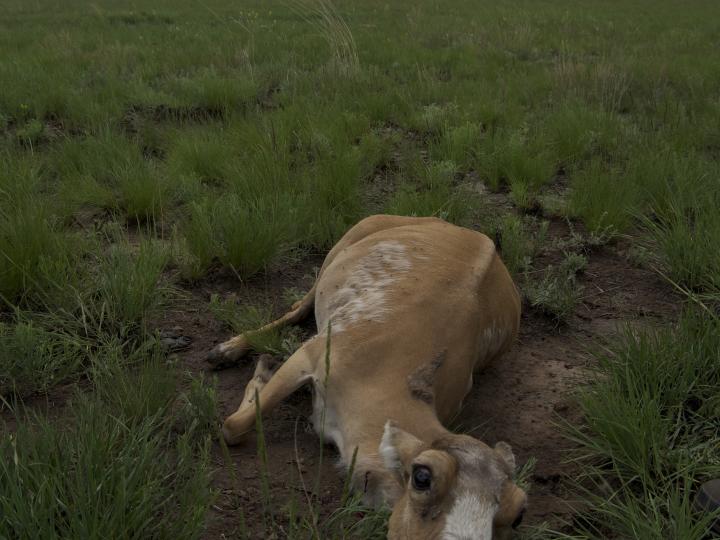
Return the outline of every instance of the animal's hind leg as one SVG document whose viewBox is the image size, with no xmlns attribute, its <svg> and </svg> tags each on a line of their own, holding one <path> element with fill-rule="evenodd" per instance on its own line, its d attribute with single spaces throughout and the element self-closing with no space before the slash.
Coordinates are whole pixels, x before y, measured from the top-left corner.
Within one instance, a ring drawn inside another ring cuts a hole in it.
<svg viewBox="0 0 720 540">
<path fill-rule="evenodd" d="M 238 335 L 220 344 L 210 351 L 207 357 L 207 361 L 216 368 L 219 368 L 233 363 L 245 356 L 252 348 L 250 344 L 253 335 L 256 335 L 292 324 L 297 324 L 306 318 L 312 312 L 315 296 L 315 285 L 306 295 L 304 298 L 294 304 L 289 312 L 284 315 L 280 318 L 258 329 Z"/>
<path fill-rule="evenodd" d="M 260 359 L 253 378 L 246 388 L 244 398 L 238 410 L 226 419 L 222 429 L 226 444 L 236 444 L 241 441 L 242 436 L 254 428 L 256 417 L 256 409 L 255 396 L 258 396 L 261 414 L 266 414 L 301 386 L 312 379 L 316 360 L 315 342 L 311 340 L 304 345 L 297 351 L 273 374 L 266 360 Z"/>
</svg>

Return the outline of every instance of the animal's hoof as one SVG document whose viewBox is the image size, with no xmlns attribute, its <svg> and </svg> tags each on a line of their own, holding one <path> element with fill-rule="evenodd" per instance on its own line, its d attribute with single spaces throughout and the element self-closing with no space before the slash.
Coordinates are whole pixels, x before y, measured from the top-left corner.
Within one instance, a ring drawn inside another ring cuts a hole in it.
<svg viewBox="0 0 720 540">
<path fill-rule="evenodd" d="M 226 445 L 231 446 L 237 444 L 237 440 L 236 440 L 225 426 L 223 426 L 221 432 L 222 430 L 222 435 Z"/>
<path fill-rule="evenodd" d="M 236 423 L 229 417 L 223 423 L 221 430 L 224 441 L 227 446 L 234 446 L 242 443 L 245 436 L 248 433 L 249 429 L 239 429 Z M 254 412 L 252 416 L 254 419 Z"/>
<path fill-rule="evenodd" d="M 235 358 L 231 358 L 223 348 L 223 343 L 213 348 L 206 356 L 206 360 L 212 368 L 216 370 L 228 367 L 234 364 L 236 360 Z"/>
</svg>

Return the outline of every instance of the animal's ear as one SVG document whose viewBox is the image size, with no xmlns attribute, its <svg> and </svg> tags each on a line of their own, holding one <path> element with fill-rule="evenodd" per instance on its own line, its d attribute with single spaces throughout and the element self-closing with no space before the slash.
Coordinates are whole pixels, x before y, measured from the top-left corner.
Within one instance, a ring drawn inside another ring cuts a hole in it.
<svg viewBox="0 0 720 540">
<path fill-rule="evenodd" d="M 494 517 L 494 525 L 497 527 L 505 527 L 512 526 L 513 528 L 520 524 L 527 504 L 527 494 L 520 488 L 510 481 L 506 481 L 501 492 L 498 511 Z"/>
<path fill-rule="evenodd" d="M 508 467 L 511 474 L 515 472 L 516 468 L 516 461 L 510 445 L 503 441 L 497 443 L 494 447 L 494 449 L 499 456 L 501 457 Z"/>
<path fill-rule="evenodd" d="M 383 436 L 379 448 L 379 452 L 387 469 L 401 475 L 409 470 L 413 459 L 424 447 L 424 443 L 413 435 L 399 428 L 391 421 L 387 421 L 385 425 Z"/>
</svg>

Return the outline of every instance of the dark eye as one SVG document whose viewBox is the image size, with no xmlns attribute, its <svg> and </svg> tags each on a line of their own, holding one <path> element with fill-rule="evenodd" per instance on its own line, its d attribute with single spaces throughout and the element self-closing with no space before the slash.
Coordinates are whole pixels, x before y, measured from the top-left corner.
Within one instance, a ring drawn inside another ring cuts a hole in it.
<svg viewBox="0 0 720 540">
<path fill-rule="evenodd" d="M 418 465 L 413 467 L 412 476 L 412 482 L 413 488 L 419 491 L 426 491 L 430 489 L 432 480 L 432 475 L 431 471 L 427 466 Z"/>
<path fill-rule="evenodd" d="M 518 515 L 514 522 L 513 522 L 511 528 L 516 529 L 522 522 L 525 511 L 525 509 L 523 509 Z"/>
</svg>

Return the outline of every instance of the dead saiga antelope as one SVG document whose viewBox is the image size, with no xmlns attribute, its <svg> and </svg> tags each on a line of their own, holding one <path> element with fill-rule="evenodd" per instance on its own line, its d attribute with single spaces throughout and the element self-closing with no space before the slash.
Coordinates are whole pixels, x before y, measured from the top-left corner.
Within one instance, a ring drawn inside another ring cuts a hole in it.
<svg viewBox="0 0 720 540">
<path fill-rule="evenodd" d="M 450 433 L 442 424 L 459 411 L 463 399 L 472 387 L 473 373 L 510 348 L 519 329 L 520 301 L 515 287 L 491 240 L 482 234 L 432 218 L 372 216 L 355 225 L 329 252 L 313 288 L 289 313 L 259 331 L 299 322 L 314 310 L 319 334 L 302 345 L 275 373 L 261 360 L 238 410 L 224 421 L 223 433 L 228 444 L 235 444 L 255 426 L 255 396 L 257 390 L 262 413 L 267 413 L 306 382 L 314 385 L 314 428 L 337 446 L 343 463 L 348 466 L 357 447 L 353 484 L 373 504 L 389 503 L 393 508 L 388 538 L 419 539 L 487 539 L 507 533 L 509 526 L 519 523 L 526 504 L 526 494 L 511 481 L 516 463 L 510 447 L 502 441 L 493 448 L 472 437 Z M 244 334 L 215 347 L 208 360 L 217 364 L 236 360 L 250 350 Z M 326 357 L 328 327 L 331 331 L 328 363 Z"/>
</svg>

